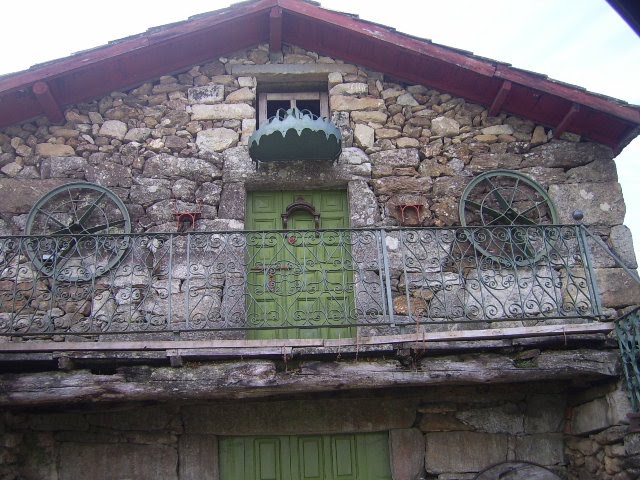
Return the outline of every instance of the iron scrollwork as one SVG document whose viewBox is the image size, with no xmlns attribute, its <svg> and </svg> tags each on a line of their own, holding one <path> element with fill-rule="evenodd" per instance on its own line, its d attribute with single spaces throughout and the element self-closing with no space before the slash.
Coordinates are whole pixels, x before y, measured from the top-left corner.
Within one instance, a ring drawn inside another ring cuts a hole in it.
<svg viewBox="0 0 640 480">
<path fill-rule="evenodd" d="M 165 334 L 214 331 L 226 338 L 242 338 L 246 331 L 264 329 L 312 329 L 347 325 L 366 335 L 403 331 L 474 328 L 495 323 L 523 326 L 573 319 L 580 321 L 602 315 L 594 295 L 595 287 L 579 226 L 527 226 L 535 238 L 554 238 L 553 242 L 546 241 L 537 262 L 520 265 L 478 255 L 473 243 L 481 238 L 493 244 L 514 236 L 515 226 L 389 229 L 296 230 L 296 244 L 291 244 L 287 231 L 158 233 L 89 235 L 95 248 L 113 244 L 111 251 L 121 253 L 118 263 L 86 282 L 85 277 L 54 275 L 31 260 L 33 253 L 45 251 L 36 245 L 52 244 L 50 252 L 65 250 L 66 235 L 0 237 L 0 336 L 136 333 Z"/>
</svg>

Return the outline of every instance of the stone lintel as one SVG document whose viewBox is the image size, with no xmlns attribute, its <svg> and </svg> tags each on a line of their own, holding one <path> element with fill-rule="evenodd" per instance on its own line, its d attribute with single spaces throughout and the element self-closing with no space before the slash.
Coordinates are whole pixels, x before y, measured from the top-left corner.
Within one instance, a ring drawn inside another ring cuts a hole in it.
<svg viewBox="0 0 640 480">
<path fill-rule="evenodd" d="M 258 82 L 267 83 L 275 83 L 283 81 L 306 82 L 327 82 L 329 73 L 353 74 L 357 74 L 357 67 L 349 64 L 276 64 L 254 65 L 241 65 L 239 64 L 232 67 L 232 74 L 238 76 L 252 76 L 256 78 Z"/>
<path fill-rule="evenodd" d="M 215 404 L 186 406 L 182 409 L 185 432 L 208 435 L 287 435 L 328 434 L 346 432 L 371 432 L 401 429 L 409 429 L 414 421 L 419 398 L 413 395 L 403 398 L 380 396 L 353 398 L 307 398 L 295 400 L 250 401 L 216 402 Z"/>
</svg>

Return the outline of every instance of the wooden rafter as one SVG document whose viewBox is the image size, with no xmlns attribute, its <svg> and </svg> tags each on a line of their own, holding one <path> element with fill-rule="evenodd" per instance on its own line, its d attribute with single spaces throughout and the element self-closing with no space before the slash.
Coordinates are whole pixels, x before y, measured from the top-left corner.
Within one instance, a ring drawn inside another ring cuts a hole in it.
<svg viewBox="0 0 640 480">
<path fill-rule="evenodd" d="M 510 92 L 512 87 L 512 83 L 506 79 L 500 87 L 490 107 L 488 112 L 490 116 L 496 116 L 501 110 Z"/>
<path fill-rule="evenodd" d="M 282 51 L 282 8 L 278 6 L 274 6 L 270 11 L 269 18 L 269 49 L 270 53 L 278 53 Z"/>
<path fill-rule="evenodd" d="M 38 81 L 32 85 L 32 91 L 41 107 L 43 112 L 52 123 L 64 123 L 64 116 L 56 100 L 53 96 L 47 83 L 43 81 Z"/>
<path fill-rule="evenodd" d="M 554 138 L 560 137 L 571 125 L 573 121 L 577 116 L 580 111 L 580 106 L 574 103 L 564 116 L 562 120 L 554 130 Z"/>
</svg>

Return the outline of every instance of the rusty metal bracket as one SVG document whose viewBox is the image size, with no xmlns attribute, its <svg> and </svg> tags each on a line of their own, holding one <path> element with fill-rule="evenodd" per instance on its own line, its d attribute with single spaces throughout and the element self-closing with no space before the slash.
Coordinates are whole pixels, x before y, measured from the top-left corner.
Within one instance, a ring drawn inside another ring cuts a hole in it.
<svg viewBox="0 0 640 480">
<path fill-rule="evenodd" d="M 286 207 L 285 213 L 281 214 L 282 219 L 283 223 L 283 229 L 288 230 L 288 222 L 290 215 L 297 211 L 305 211 L 314 217 L 315 227 L 317 231 L 320 227 L 320 213 L 318 213 L 313 205 L 305 201 L 303 197 L 298 197 L 295 201 Z"/>
</svg>

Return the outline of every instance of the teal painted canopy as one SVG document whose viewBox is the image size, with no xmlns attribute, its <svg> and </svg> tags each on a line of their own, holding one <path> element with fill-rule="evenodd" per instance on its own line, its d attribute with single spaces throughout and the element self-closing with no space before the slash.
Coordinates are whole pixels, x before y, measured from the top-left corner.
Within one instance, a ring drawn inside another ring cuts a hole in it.
<svg viewBox="0 0 640 480">
<path fill-rule="evenodd" d="M 281 161 L 308 160 L 336 160 L 340 154 L 342 137 L 339 129 L 330 121 L 322 117 L 318 117 L 306 110 L 301 111 L 295 108 L 285 111 L 281 110 L 264 125 L 259 128 L 249 139 L 249 152 L 252 159 L 256 161 L 272 162 Z"/>
</svg>

